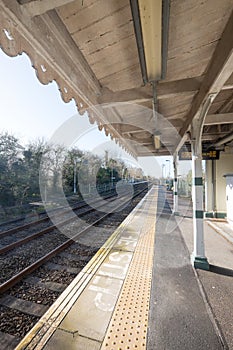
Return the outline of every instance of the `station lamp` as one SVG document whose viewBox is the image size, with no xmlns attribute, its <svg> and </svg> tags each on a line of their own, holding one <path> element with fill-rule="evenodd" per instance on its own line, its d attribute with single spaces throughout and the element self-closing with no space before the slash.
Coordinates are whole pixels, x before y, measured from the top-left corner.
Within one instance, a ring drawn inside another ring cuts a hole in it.
<svg viewBox="0 0 233 350">
<path fill-rule="evenodd" d="M 162 26 L 162 0 L 155 0 L 151 1 L 145 0 L 138 0 L 139 10 L 140 15 L 144 48 L 146 65 L 146 69 L 147 73 L 148 81 L 158 81 L 161 77 L 161 56 Z"/>
<path fill-rule="evenodd" d="M 156 150 L 159 150 L 161 146 L 161 140 L 160 138 L 161 134 L 159 130 L 158 120 L 157 105 L 157 97 L 156 88 L 156 84 L 154 81 L 152 84 L 153 91 L 152 108 L 153 112 L 154 126 L 155 126 L 153 138 L 154 142 L 154 146 Z"/>
<path fill-rule="evenodd" d="M 137 45 L 142 77 L 144 84 L 151 83 L 153 90 L 153 99 L 152 103 L 155 122 L 155 131 L 153 136 L 154 144 L 156 150 L 160 149 L 161 144 L 159 128 L 158 127 L 157 109 L 156 86 L 157 81 L 165 78 L 166 72 L 168 37 L 169 20 L 170 0 L 130 0 L 131 10 L 132 14 Z"/>
<path fill-rule="evenodd" d="M 154 145 L 156 150 L 159 150 L 161 146 L 160 135 L 160 133 L 155 134 L 157 133 L 155 133 L 153 137 L 154 137 Z"/>
<path fill-rule="evenodd" d="M 134 28 L 137 44 L 142 76 L 144 83 L 157 81 L 165 78 L 166 70 L 167 54 L 168 36 L 169 16 L 170 0 L 130 0 L 131 10 L 134 24 Z"/>
</svg>

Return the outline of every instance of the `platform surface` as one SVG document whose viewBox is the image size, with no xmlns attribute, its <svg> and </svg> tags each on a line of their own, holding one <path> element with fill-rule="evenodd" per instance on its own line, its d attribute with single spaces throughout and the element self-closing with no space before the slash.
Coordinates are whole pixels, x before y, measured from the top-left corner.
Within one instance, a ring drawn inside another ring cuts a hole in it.
<svg viewBox="0 0 233 350">
<path fill-rule="evenodd" d="M 230 275 L 232 258 L 232 245 L 217 234 L 215 245 L 209 232 L 207 246 L 211 256 L 211 266 L 224 268 L 221 275 L 217 272 L 194 271 L 190 262 L 190 254 L 192 250 L 192 219 L 172 216 L 163 188 L 153 187 L 146 196 L 124 221 L 94 257 L 42 318 L 32 331 L 27 335 L 16 349 L 77 350 L 122 350 L 126 349 L 169 350 L 193 350 L 233 348 L 232 335 L 232 323 L 228 324 L 232 316 L 229 307 L 233 310 L 232 295 L 233 279 Z M 220 294 L 223 311 L 217 304 L 217 298 Z M 218 250 L 221 243 L 222 253 L 219 257 Z M 227 261 L 224 266 L 223 259 Z"/>
</svg>

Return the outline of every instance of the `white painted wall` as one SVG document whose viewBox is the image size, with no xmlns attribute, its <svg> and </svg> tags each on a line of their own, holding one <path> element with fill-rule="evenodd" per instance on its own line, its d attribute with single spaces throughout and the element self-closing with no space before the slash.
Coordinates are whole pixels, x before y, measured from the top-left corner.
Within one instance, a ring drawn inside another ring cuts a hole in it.
<svg viewBox="0 0 233 350">
<path fill-rule="evenodd" d="M 229 176 L 226 176 L 226 186 L 227 208 L 227 218 L 230 224 L 233 225 L 233 175 Z"/>
<path fill-rule="evenodd" d="M 216 178 L 216 208 L 217 212 L 227 212 L 226 201 L 226 178 L 223 176 L 226 174 L 233 173 L 233 149 L 228 149 L 224 152 L 220 152 L 220 159 L 215 161 L 216 163 L 216 172 L 215 170 Z M 206 195 L 205 200 L 205 211 L 211 212 L 213 210 L 212 203 L 213 194 L 212 175 L 212 161 L 206 161 L 206 174 L 205 191 Z"/>
</svg>

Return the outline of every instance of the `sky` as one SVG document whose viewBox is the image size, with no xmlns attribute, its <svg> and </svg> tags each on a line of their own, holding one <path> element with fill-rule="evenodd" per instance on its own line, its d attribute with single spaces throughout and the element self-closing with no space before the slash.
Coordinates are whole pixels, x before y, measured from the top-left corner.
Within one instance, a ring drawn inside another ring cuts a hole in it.
<svg viewBox="0 0 233 350">
<path fill-rule="evenodd" d="M 0 111 L 1 129 L 9 132 L 20 138 L 24 142 L 35 138 L 42 137 L 49 138 L 58 126 L 72 115 L 78 112 L 73 101 L 67 104 L 62 101 L 58 88 L 54 82 L 47 85 L 42 85 L 36 77 L 35 71 L 31 66 L 30 59 L 24 54 L 14 58 L 9 57 L 0 50 L 0 82 L 1 100 Z"/>
<path fill-rule="evenodd" d="M 1 94 L 0 113 L 0 128 L 1 132 L 7 131 L 19 138 L 21 144 L 24 145 L 33 140 L 40 138 L 50 140 L 54 133 L 64 123 L 74 116 L 76 117 L 77 125 L 85 123 L 84 119 L 87 120 L 87 116 L 79 116 L 74 100 L 68 103 L 64 103 L 61 97 L 56 82 L 45 85 L 41 84 L 36 76 L 35 70 L 32 68 L 30 60 L 26 54 L 21 55 L 13 58 L 9 57 L 0 49 L 0 90 Z M 87 133 L 84 143 L 79 141 L 79 145 L 82 149 L 89 150 L 91 145 L 91 141 L 100 142 L 108 140 L 103 132 L 96 132 L 97 127 L 89 124 L 91 133 Z M 95 130 L 95 136 L 92 135 Z"/>
<path fill-rule="evenodd" d="M 129 162 L 134 166 L 141 166 L 145 173 L 152 176 L 162 177 L 162 164 L 164 164 L 163 176 L 173 175 L 172 157 L 148 157 L 140 158 L 136 161 L 120 148 L 100 131 L 94 126 L 89 124 L 87 115 L 79 116 L 74 100 L 68 103 L 64 103 L 61 97 L 56 82 L 45 85 L 41 84 L 37 78 L 35 71 L 31 66 L 31 62 L 27 55 L 23 54 L 14 58 L 8 57 L 0 48 L 0 90 L 1 94 L 0 113 L 0 132 L 6 131 L 18 138 L 20 144 L 25 145 L 29 142 L 39 138 L 43 138 L 47 140 L 53 140 L 54 135 L 63 138 L 65 127 L 67 127 L 67 139 L 73 139 L 73 144 L 84 150 L 89 150 L 98 154 L 107 150 L 114 156 Z M 184 172 L 181 168 L 181 174 L 188 171 L 191 165 L 183 163 Z M 73 138 L 68 134 L 76 131 L 76 135 Z"/>
</svg>

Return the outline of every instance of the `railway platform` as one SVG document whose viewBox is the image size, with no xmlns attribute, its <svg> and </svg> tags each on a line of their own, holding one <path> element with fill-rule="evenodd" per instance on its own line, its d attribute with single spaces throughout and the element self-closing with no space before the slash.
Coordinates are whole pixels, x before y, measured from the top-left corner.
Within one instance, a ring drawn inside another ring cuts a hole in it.
<svg viewBox="0 0 233 350">
<path fill-rule="evenodd" d="M 192 219 L 173 216 L 163 187 L 154 186 L 118 228 L 87 265 L 15 349 L 74 350 L 108 350 L 139 349 L 154 350 L 175 349 L 204 350 L 233 349 L 232 309 L 233 271 L 232 244 L 206 223 L 206 249 L 210 262 L 211 271 L 193 270 L 190 261 L 190 254 L 192 250 Z"/>
</svg>

